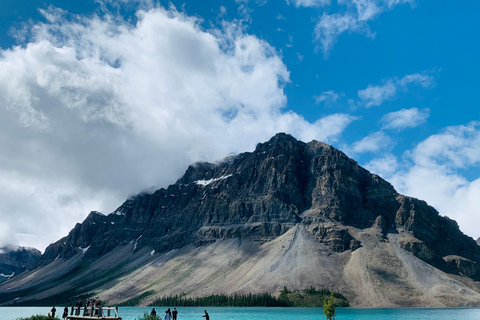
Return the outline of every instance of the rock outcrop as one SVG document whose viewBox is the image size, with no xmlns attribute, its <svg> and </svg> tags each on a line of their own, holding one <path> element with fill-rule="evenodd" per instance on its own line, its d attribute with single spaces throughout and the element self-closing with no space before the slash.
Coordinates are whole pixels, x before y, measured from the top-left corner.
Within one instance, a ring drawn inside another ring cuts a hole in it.
<svg viewBox="0 0 480 320">
<path fill-rule="evenodd" d="M 398 261 L 398 278 L 408 273 L 408 264 L 412 261 L 463 281 L 458 287 L 466 286 L 476 294 L 470 302 L 447 303 L 451 297 L 425 301 L 424 306 L 475 304 L 477 295 L 480 306 L 480 295 L 475 283 L 480 280 L 480 248 L 473 239 L 464 235 L 453 220 L 440 216 L 436 210 L 423 201 L 398 194 L 388 182 L 364 169 L 340 151 L 326 144 L 316 141 L 308 143 L 301 142 L 286 134 L 277 134 L 268 142 L 259 144 L 254 152 L 229 157 L 219 163 L 197 163 L 188 167 L 184 175 L 174 184 L 151 193 L 139 194 L 127 200 L 114 212 L 108 215 L 93 211 L 64 238 L 49 246 L 36 265 L 39 271 L 61 266 L 66 274 L 50 279 L 52 284 L 42 289 L 41 280 L 35 287 L 35 293 L 30 293 L 30 299 L 41 299 L 55 294 L 53 285 L 59 279 L 75 279 L 78 289 L 86 280 L 86 270 L 104 261 L 100 269 L 109 275 L 110 283 L 89 275 L 89 283 L 99 282 L 97 288 L 85 285 L 69 295 L 78 295 L 93 289 L 103 293 L 112 301 L 120 301 L 119 292 L 129 295 L 111 283 L 114 279 L 145 267 L 148 260 L 162 254 L 162 266 L 174 268 L 176 259 L 183 259 L 190 254 L 225 244 L 233 256 L 239 254 L 238 263 L 263 274 L 261 288 L 242 282 L 240 269 L 228 268 L 210 278 L 212 283 L 217 283 L 216 290 L 196 290 L 198 283 L 190 283 L 192 295 L 225 292 L 269 290 L 274 293 L 288 282 L 294 286 L 315 284 L 321 286 L 336 285 L 360 305 L 365 305 L 356 290 L 350 288 L 359 278 L 353 275 L 364 267 L 369 279 L 381 279 L 370 290 L 375 293 L 383 280 L 390 279 L 387 271 L 378 272 L 367 266 L 375 266 L 375 270 L 383 270 L 381 259 L 376 256 L 369 262 L 364 258 L 357 260 L 353 254 L 367 256 L 384 252 L 385 264 L 389 263 L 388 259 Z M 328 258 L 301 257 L 302 261 L 328 266 L 325 272 L 319 271 L 317 266 L 298 266 L 289 254 L 264 269 L 255 269 L 286 248 L 291 248 L 296 244 L 298 252 L 307 252 L 311 255 L 325 254 Z M 177 293 L 187 292 L 179 286 L 187 280 L 179 276 L 169 288 L 158 286 L 154 294 Z M 385 296 L 376 304 L 374 299 L 367 305 L 422 305 L 419 299 L 401 303 L 394 294 L 388 301 Z M 111 258 L 129 247 L 128 254 L 139 258 L 134 264 L 123 257 Z M 28 290 L 29 286 L 25 281 L 17 280 L 18 290 Z M 278 270 L 293 272 L 292 279 L 279 276 Z M 188 274 L 193 275 L 203 263 L 199 262 L 192 266 Z M 244 279 L 256 278 L 252 274 L 242 270 Z M 139 287 L 130 291 L 139 295 L 145 292 Z M 169 252 L 183 252 L 184 256 L 174 255 L 168 259 Z M 237 279 L 224 283 L 214 277 Z M 267 284 L 264 279 L 269 279 L 274 274 L 278 274 Z M 318 248 L 312 251 L 299 245 Z M 418 260 L 407 259 L 409 253 Z M 149 282 L 145 277 L 138 283 Z M 259 246 L 270 249 L 264 252 Z M 286 261 L 283 269 L 280 261 Z M 257 255 L 261 250 L 265 256 Z M 8 303 L 8 297 L 1 302 Z"/>
</svg>

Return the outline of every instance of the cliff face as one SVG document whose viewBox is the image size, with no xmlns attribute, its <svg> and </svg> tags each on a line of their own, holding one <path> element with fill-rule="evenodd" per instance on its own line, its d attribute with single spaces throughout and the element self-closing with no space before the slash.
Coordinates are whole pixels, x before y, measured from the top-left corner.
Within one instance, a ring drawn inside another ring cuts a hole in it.
<svg viewBox="0 0 480 320">
<path fill-rule="evenodd" d="M 25 271 L 25 270 L 32 269 L 41 256 L 41 252 L 33 248 L 18 247 L 18 248 L 13 250 L 9 248 L 0 248 L 0 282 L 8 280 Z"/>
<path fill-rule="evenodd" d="M 131 255 L 149 251 L 151 257 L 192 248 L 205 248 L 233 241 L 239 241 L 239 248 L 249 243 L 271 245 L 280 239 L 287 239 L 292 232 L 303 235 L 304 241 L 333 257 L 336 262 L 328 262 L 346 269 L 352 259 L 349 254 L 389 243 L 387 250 L 392 255 L 393 245 L 440 271 L 471 282 L 480 280 L 480 248 L 474 240 L 462 234 L 455 222 L 439 215 L 437 211 L 423 201 L 398 194 L 390 184 L 378 176 L 370 173 L 337 149 L 320 142 L 303 143 L 286 134 L 278 134 L 269 141 L 258 145 L 255 151 L 230 157 L 219 163 L 197 163 L 188 167 L 184 175 L 173 185 L 150 194 L 140 194 L 129 199 L 108 216 L 94 211 L 66 237 L 49 246 L 36 266 L 45 270 L 60 259 L 66 265 L 77 259 L 82 269 L 128 247 Z M 310 284 L 325 285 L 328 277 L 305 274 L 295 269 L 305 286 Z M 335 278 L 347 288 L 345 274 L 327 269 L 331 279 Z M 253 288 L 232 280 L 227 288 L 234 292 Z M 118 271 L 118 275 L 129 273 L 147 261 L 139 260 L 137 265 Z M 105 289 L 110 300 L 115 300 L 114 289 Z M 284 286 L 283 282 L 268 286 L 273 291 Z M 65 268 L 65 272 L 74 277 L 73 267 Z M 27 284 L 19 282 L 19 288 L 28 288 Z M 250 257 L 254 260 L 258 258 L 252 251 Z M 309 256 L 320 254 L 308 251 Z M 234 278 L 235 271 L 228 269 Z"/>
</svg>

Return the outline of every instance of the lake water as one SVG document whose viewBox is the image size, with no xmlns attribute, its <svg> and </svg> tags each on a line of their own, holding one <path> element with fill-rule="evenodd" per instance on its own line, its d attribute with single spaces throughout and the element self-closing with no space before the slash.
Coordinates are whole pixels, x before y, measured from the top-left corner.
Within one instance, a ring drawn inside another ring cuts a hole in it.
<svg viewBox="0 0 480 320">
<path fill-rule="evenodd" d="M 319 308 L 247 308 L 231 307 L 227 308 L 199 307 L 178 307 L 179 314 L 177 320 L 204 320 L 203 313 L 206 308 L 212 320 L 324 320 L 323 309 Z M 469 320 L 480 320 L 480 308 L 383 308 L 375 309 L 337 308 L 337 315 L 336 320 L 450 320 L 454 319 Z M 0 320 L 14 320 L 20 317 L 27 317 L 33 315 L 40 314 L 47 315 L 50 311 L 51 307 L 0 307 Z M 134 320 L 140 318 L 145 312 L 150 313 L 152 307 L 119 307 L 119 314 L 123 320 Z M 157 315 L 162 315 L 167 308 L 163 307 L 156 307 Z M 63 307 L 57 307 L 57 315 L 63 313 Z"/>
</svg>

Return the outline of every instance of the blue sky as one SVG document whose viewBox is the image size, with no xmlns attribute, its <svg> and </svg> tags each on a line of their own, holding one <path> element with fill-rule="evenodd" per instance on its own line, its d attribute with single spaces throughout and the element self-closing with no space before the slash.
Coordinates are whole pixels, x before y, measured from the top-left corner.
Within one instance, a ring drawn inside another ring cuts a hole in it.
<svg viewBox="0 0 480 320">
<path fill-rule="evenodd" d="M 480 68 L 480 1 L 366 0 L 291 0 L 167 1 L 128 0 L 120 1 L 47 1 L 25 0 L 0 2 L 0 133 L 0 165 L 0 243 L 34 246 L 40 249 L 63 236 L 92 210 L 110 213 L 130 195 L 151 187 L 164 187 L 178 179 L 189 164 L 199 160 L 216 161 L 229 153 L 249 151 L 279 131 L 288 132 L 303 141 L 319 140 L 333 145 L 373 172 L 388 180 L 401 193 L 425 200 L 441 213 L 458 221 L 462 231 L 475 238 L 479 237 L 480 211 L 480 109 L 477 90 Z"/>
</svg>

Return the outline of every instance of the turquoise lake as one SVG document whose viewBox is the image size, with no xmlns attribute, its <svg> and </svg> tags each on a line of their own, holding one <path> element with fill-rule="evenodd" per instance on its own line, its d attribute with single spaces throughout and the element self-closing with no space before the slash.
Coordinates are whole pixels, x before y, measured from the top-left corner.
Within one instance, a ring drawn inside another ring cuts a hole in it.
<svg viewBox="0 0 480 320">
<path fill-rule="evenodd" d="M 319 308 L 246 308 L 232 307 L 226 308 L 178 307 L 178 320 L 203 320 L 202 315 L 204 314 L 203 310 L 207 310 L 210 316 L 210 320 L 320 320 L 324 320 L 323 309 Z M 480 320 L 480 308 L 379 308 L 375 309 L 337 308 L 337 315 L 336 320 L 440 320 L 460 319 L 461 320 Z M 14 320 L 20 317 L 25 317 L 37 314 L 47 315 L 50 311 L 51 307 L 0 307 L 0 320 Z M 119 314 L 123 320 L 134 320 L 142 315 L 146 312 L 150 313 L 152 307 L 119 307 Z M 156 307 L 157 315 L 162 315 L 167 308 L 163 307 Z M 62 307 L 56 306 L 57 314 L 64 312 Z"/>
</svg>

